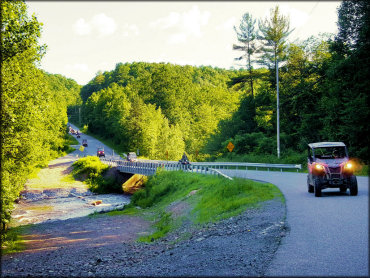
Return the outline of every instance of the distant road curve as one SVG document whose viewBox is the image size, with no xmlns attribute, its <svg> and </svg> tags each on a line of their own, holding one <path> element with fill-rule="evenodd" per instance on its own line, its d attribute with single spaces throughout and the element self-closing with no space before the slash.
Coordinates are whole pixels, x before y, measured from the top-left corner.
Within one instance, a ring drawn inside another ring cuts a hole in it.
<svg viewBox="0 0 370 278">
<path fill-rule="evenodd" d="M 369 277 L 369 177 L 357 177 L 359 189 L 358 196 L 350 196 L 346 194 L 339 193 L 339 189 L 333 189 L 323 190 L 323 196 L 319 198 L 315 197 L 313 193 L 308 193 L 306 183 L 307 174 L 302 173 L 253 171 L 223 170 L 221 171 L 230 176 L 238 176 L 268 182 L 278 186 L 286 198 L 287 214 L 287 222 L 290 227 L 290 232 L 283 240 L 265 276 L 305 276 L 309 277 L 316 276 L 357 276 Z"/>
</svg>

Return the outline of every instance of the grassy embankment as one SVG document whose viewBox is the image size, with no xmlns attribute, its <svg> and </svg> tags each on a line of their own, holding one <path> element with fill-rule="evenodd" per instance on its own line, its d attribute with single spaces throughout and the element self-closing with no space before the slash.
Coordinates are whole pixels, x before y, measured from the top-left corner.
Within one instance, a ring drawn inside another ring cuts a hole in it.
<svg viewBox="0 0 370 278">
<path fill-rule="evenodd" d="M 271 184 L 265 183 L 260 183 L 244 179 L 238 179 L 230 180 L 223 178 L 179 171 L 171 172 L 161 171 L 155 176 L 149 177 L 145 187 L 134 193 L 131 199 L 131 203 L 125 207 L 123 211 L 115 211 L 107 213 L 107 215 L 114 215 L 125 214 L 141 216 L 154 223 L 154 233 L 141 237 L 139 241 L 149 242 L 164 236 L 169 232 L 178 228 L 185 222 L 190 223 L 194 226 L 200 226 L 207 223 L 214 222 L 240 214 L 249 208 L 258 206 L 264 201 L 278 198 L 284 203 L 284 197 L 278 188 Z"/>
</svg>

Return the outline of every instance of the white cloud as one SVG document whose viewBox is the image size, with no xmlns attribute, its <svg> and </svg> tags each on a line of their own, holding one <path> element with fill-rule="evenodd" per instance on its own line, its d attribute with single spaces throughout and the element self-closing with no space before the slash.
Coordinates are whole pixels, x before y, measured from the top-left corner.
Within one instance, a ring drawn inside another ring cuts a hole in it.
<svg viewBox="0 0 370 278">
<path fill-rule="evenodd" d="M 171 35 L 167 41 L 170 44 L 176 44 L 185 43 L 187 40 L 187 34 L 183 33 L 177 33 L 172 35 Z"/>
<path fill-rule="evenodd" d="M 98 31 L 100 36 L 107 36 L 112 34 L 116 31 L 117 27 L 115 22 L 114 19 L 111 18 L 107 16 L 103 13 L 100 14 L 96 15 L 95 15 L 92 20 L 92 24 Z"/>
<path fill-rule="evenodd" d="M 135 34 L 133 35 L 138 36 L 140 33 L 139 27 L 135 24 L 131 24 L 125 23 L 122 28 L 123 28 L 123 33 L 122 31 L 123 36 L 127 37 L 128 36 L 131 34 Z"/>
<path fill-rule="evenodd" d="M 175 12 L 171 12 L 168 16 L 163 18 L 159 18 L 159 19 L 150 23 L 149 26 L 153 28 L 155 27 L 159 27 L 161 29 L 166 29 L 174 26 L 180 22 L 181 15 L 180 14 Z"/>
<path fill-rule="evenodd" d="M 83 72 L 88 72 L 89 70 L 89 69 L 88 65 L 87 65 L 83 63 L 76 63 L 74 64 L 69 64 L 65 65 L 65 69 L 69 71 L 74 71 L 74 72 L 78 71 Z"/>
<path fill-rule="evenodd" d="M 298 28 L 302 26 L 308 21 L 309 17 L 308 13 L 298 9 L 292 7 L 287 5 L 288 4 L 284 4 L 280 6 L 281 13 L 285 15 L 289 16 L 290 20 L 290 24 L 291 28 L 293 26 L 296 28 Z"/>
<path fill-rule="evenodd" d="M 83 18 L 78 19 L 76 23 L 74 25 L 74 30 L 76 34 L 81 35 L 86 35 L 91 34 L 93 30 L 98 32 L 98 33 L 100 37 L 112 35 L 116 30 L 117 26 L 113 18 L 107 16 L 103 13 L 101 13 L 96 15 L 89 21 L 85 21 L 85 19 Z"/>
<path fill-rule="evenodd" d="M 223 30 L 228 31 L 233 30 L 233 26 L 237 25 L 236 24 L 236 16 L 235 18 L 234 16 L 230 18 L 220 24 L 216 26 L 216 30 Z"/>
<path fill-rule="evenodd" d="M 173 33 L 171 34 L 166 42 L 171 44 L 178 43 L 182 43 L 186 41 L 189 36 L 201 37 L 202 33 L 201 31 L 202 27 L 207 25 L 211 14 L 209 11 L 200 11 L 198 6 L 194 5 L 190 10 L 182 12 L 183 13 L 171 12 L 168 16 L 155 20 L 148 25 L 152 28 L 157 28 L 161 30 L 166 30 Z"/>
<path fill-rule="evenodd" d="M 86 21 L 82 18 L 81 18 L 77 20 L 77 21 L 74 25 L 74 32 L 79 35 L 86 35 L 90 33 L 91 33 L 91 27 L 89 23 L 85 22 Z"/>
<path fill-rule="evenodd" d="M 191 10 L 183 13 L 182 20 L 182 27 L 189 33 L 198 37 L 202 36 L 201 30 L 201 26 L 205 26 L 208 22 L 210 17 L 210 12 L 206 11 L 205 12 L 201 12 L 198 7 L 199 6 L 193 6 Z"/>
</svg>

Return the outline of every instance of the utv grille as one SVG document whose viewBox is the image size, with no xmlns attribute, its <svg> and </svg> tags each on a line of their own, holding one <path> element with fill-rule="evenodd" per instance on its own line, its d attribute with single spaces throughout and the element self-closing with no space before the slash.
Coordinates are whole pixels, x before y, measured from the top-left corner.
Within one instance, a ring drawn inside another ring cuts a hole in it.
<svg viewBox="0 0 370 278">
<path fill-rule="evenodd" d="M 340 174 L 331 174 L 331 178 L 334 179 L 340 179 Z"/>
<path fill-rule="evenodd" d="M 332 174 L 340 174 L 341 170 L 341 168 L 339 167 L 329 167 L 329 172 Z"/>
</svg>

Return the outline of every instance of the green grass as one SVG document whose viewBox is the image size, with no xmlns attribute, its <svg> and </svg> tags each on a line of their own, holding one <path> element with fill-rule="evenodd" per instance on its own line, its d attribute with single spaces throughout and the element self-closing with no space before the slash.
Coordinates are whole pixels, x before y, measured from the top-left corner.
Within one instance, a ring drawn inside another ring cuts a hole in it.
<svg viewBox="0 0 370 278">
<path fill-rule="evenodd" d="M 2 233 L 1 238 L 1 253 L 2 255 L 14 253 L 21 252 L 26 249 L 25 248 L 25 240 L 22 239 L 22 234 L 26 233 L 26 231 L 33 225 L 23 225 L 25 226 L 21 226 L 7 229 L 6 231 Z"/>
<path fill-rule="evenodd" d="M 369 176 L 369 165 L 358 164 L 355 170 L 355 175 L 360 176 Z"/>
<path fill-rule="evenodd" d="M 171 214 L 170 213 L 162 212 L 159 216 L 159 221 L 154 224 L 155 232 L 149 235 L 140 237 L 138 240 L 140 242 L 151 242 L 164 236 L 171 230 L 173 229 L 173 224 L 174 220 L 171 218 Z"/>
<path fill-rule="evenodd" d="M 138 191 L 132 196 L 130 205 L 126 205 L 125 210 L 107 213 L 111 215 L 126 214 L 142 216 L 149 220 L 154 222 L 155 233 L 139 238 L 139 241 L 149 242 L 164 236 L 169 232 L 179 227 L 184 219 L 190 220 L 193 225 L 202 225 L 211 222 L 216 222 L 226 218 L 240 214 L 249 208 L 258 206 L 262 202 L 276 198 L 279 198 L 284 203 L 284 197 L 278 188 L 271 184 L 236 178 L 232 181 L 224 178 L 184 172 L 180 171 L 172 172 L 161 171 L 156 175 L 149 178 L 144 188 Z M 168 208 L 173 202 L 185 202 L 190 208 L 190 212 L 176 218 L 172 216 Z"/>
<path fill-rule="evenodd" d="M 74 174 L 70 174 L 68 175 L 67 175 L 63 177 L 62 177 L 60 181 L 63 182 L 72 183 L 76 183 L 76 181 L 73 175 Z"/>
</svg>

